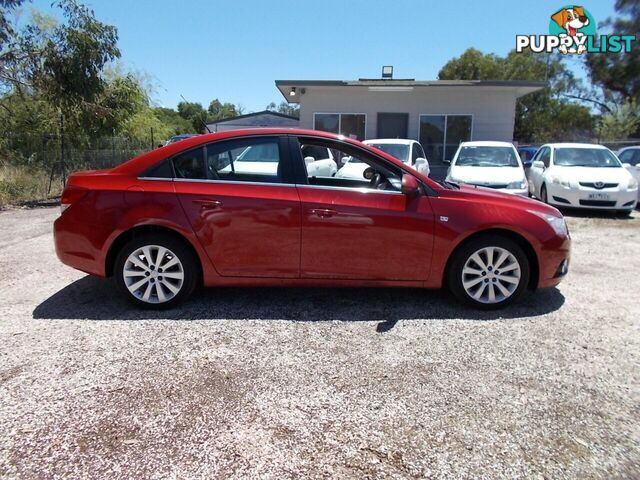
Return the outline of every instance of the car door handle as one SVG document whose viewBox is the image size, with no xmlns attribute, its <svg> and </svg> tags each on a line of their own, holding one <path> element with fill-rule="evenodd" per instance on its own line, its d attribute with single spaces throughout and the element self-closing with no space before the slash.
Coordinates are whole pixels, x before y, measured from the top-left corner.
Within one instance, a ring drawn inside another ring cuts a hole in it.
<svg viewBox="0 0 640 480">
<path fill-rule="evenodd" d="M 200 205 L 203 210 L 210 210 L 217 209 L 222 207 L 222 202 L 218 200 L 202 199 L 199 199 L 192 201 L 196 204 Z"/>
<path fill-rule="evenodd" d="M 326 218 L 331 217 L 339 213 L 335 210 L 331 209 L 320 208 L 318 209 L 310 209 L 309 212 L 311 215 L 315 215 L 322 218 Z"/>
</svg>

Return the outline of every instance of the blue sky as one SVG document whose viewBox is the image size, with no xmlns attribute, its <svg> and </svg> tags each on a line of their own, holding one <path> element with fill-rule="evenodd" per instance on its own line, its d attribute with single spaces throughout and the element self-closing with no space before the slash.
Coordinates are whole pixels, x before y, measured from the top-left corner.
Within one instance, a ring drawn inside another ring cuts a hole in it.
<svg viewBox="0 0 640 480">
<path fill-rule="evenodd" d="M 146 73 L 156 85 L 155 102 L 163 106 L 175 107 L 183 94 L 188 100 L 200 102 L 206 107 L 213 98 L 241 104 L 247 112 L 262 110 L 270 102 L 284 100 L 273 84 L 275 79 L 350 79 L 380 77 L 381 65 L 393 65 L 395 78 L 435 79 L 441 66 L 470 47 L 503 55 L 515 47 L 515 34 L 547 34 L 550 14 L 565 5 L 561 2 L 534 0 L 511 1 L 497 0 L 478 1 L 406 0 L 324 0 L 315 2 L 302 0 L 225 0 L 174 1 L 162 0 L 83 0 L 95 10 L 97 18 L 118 27 L 123 68 Z M 582 3 L 599 22 L 613 13 L 614 0 L 592 0 Z M 50 0 L 34 0 L 32 5 L 44 11 L 50 11 Z"/>
</svg>

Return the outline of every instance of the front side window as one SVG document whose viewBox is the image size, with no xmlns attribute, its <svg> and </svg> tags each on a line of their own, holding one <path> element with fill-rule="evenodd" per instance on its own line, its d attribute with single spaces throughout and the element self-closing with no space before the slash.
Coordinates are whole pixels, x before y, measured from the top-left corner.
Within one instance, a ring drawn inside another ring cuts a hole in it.
<svg viewBox="0 0 640 480">
<path fill-rule="evenodd" d="M 519 165 L 515 152 L 512 148 L 508 147 L 474 146 L 465 146 L 461 148 L 455 163 L 456 166 L 492 167 L 518 167 Z"/>
<path fill-rule="evenodd" d="M 620 163 L 613 153 L 606 149 L 586 148 L 557 148 L 555 151 L 554 165 L 574 167 L 575 166 L 608 168 L 621 167 Z"/>
<path fill-rule="evenodd" d="M 206 174 L 208 179 L 217 180 L 239 181 L 269 183 L 282 183 L 281 166 L 281 155 L 278 137 L 264 137 L 260 138 L 240 139 L 214 143 L 206 146 Z"/>
<path fill-rule="evenodd" d="M 346 137 L 362 140 L 365 138 L 366 118 L 365 114 L 339 113 L 314 113 L 314 129 L 342 135 Z"/>
<path fill-rule="evenodd" d="M 204 149 L 199 147 L 188 151 L 180 153 L 173 157 L 173 164 L 176 178 L 183 179 L 206 179 L 207 177 L 204 165 Z"/>
<path fill-rule="evenodd" d="M 360 189 L 364 188 L 388 191 L 400 191 L 402 171 L 395 166 L 391 165 L 376 157 L 351 145 L 322 139 L 310 138 L 300 138 L 301 153 L 307 173 L 307 180 L 309 185 Z M 316 162 L 312 162 L 309 156 L 303 158 L 303 152 L 311 146 L 330 150 L 334 160 Z"/>
<path fill-rule="evenodd" d="M 627 163 L 635 167 L 640 161 L 640 149 L 629 149 L 631 150 L 626 150 L 619 155 L 619 158 L 622 163 Z"/>
<path fill-rule="evenodd" d="M 538 155 L 537 156 L 536 161 L 542 161 L 546 169 L 547 168 L 548 168 L 550 164 L 550 148 L 546 147 L 541 150 L 540 150 Z"/>
</svg>

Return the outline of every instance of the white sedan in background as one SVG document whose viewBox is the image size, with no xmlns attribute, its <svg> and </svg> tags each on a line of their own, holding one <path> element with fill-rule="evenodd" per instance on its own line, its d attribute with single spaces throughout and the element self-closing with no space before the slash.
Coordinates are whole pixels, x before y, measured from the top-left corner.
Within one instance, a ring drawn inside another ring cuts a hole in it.
<svg viewBox="0 0 640 480">
<path fill-rule="evenodd" d="M 373 139 L 362 142 L 365 144 L 379 149 L 393 156 L 412 168 L 421 173 L 428 176 L 430 172 L 428 160 L 420 143 L 414 140 L 406 139 Z"/>
<path fill-rule="evenodd" d="M 625 168 L 629 171 L 636 180 L 636 181 L 640 182 L 640 146 L 634 146 L 628 147 L 622 149 L 617 152 L 617 156 L 622 163 Z M 638 198 L 640 202 L 640 188 Z"/>
<path fill-rule="evenodd" d="M 362 143 L 375 147 L 393 156 L 412 168 L 428 176 L 430 172 L 429 164 L 423 149 L 418 141 L 407 139 L 370 139 Z M 369 165 L 354 157 L 344 157 L 341 161 L 342 166 L 337 172 L 336 177 L 341 178 L 348 178 L 362 180 L 364 171 Z"/>
<path fill-rule="evenodd" d="M 638 182 L 609 149 L 601 145 L 572 143 L 544 144 L 536 153 L 529 171 L 530 193 L 546 203 L 560 207 L 578 207 L 594 209 L 604 209 L 631 212 L 636 206 L 638 194 Z"/>
<path fill-rule="evenodd" d="M 462 142 L 452 160 L 447 175 L 446 180 L 450 182 L 461 183 L 495 189 L 503 192 L 528 196 L 528 184 L 522 162 L 513 144 L 507 142 L 487 141 L 473 141 L 471 142 Z"/>
</svg>

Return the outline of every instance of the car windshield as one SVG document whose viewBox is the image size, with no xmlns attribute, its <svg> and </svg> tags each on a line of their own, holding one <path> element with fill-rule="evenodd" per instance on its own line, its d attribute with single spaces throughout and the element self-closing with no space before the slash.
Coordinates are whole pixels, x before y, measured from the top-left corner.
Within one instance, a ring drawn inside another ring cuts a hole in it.
<svg viewBox="0 0 640 480">
<path fill-rule="evenodd" d="M 409 159 L 409 151 L 410 153 L 409 145 L 399 144 L 395 144 L 387 143 L 389 144 L 381 143 L 372 144 L 372 146 L 387 153 L 404 162 L 407 162 Z"/>
<path fill-rule="evenodd" d="M 274 143 L 266 143 L 262 144 L 247 147 L 236 159 L 236 161 L 249 162 L 279 162 L 279 157 L 278 146 Z"/>
<path fill-rule="evenodd" d="M 457 166 L 497 167 L 518 167 L 519 165 L 514 150 L 510 147 L 488 146 L 465 146 L 461 148 L 455 164 Z"/>
<path fill-rule="evenodd" d="M 621 164 L 614 154 L 607 149 L 591 148 L 556 148 L 555 153 L 554 164 L 558 166 L 576 166 L 593 167 L 608 168 L 621 167 Z"/>
</svg>

